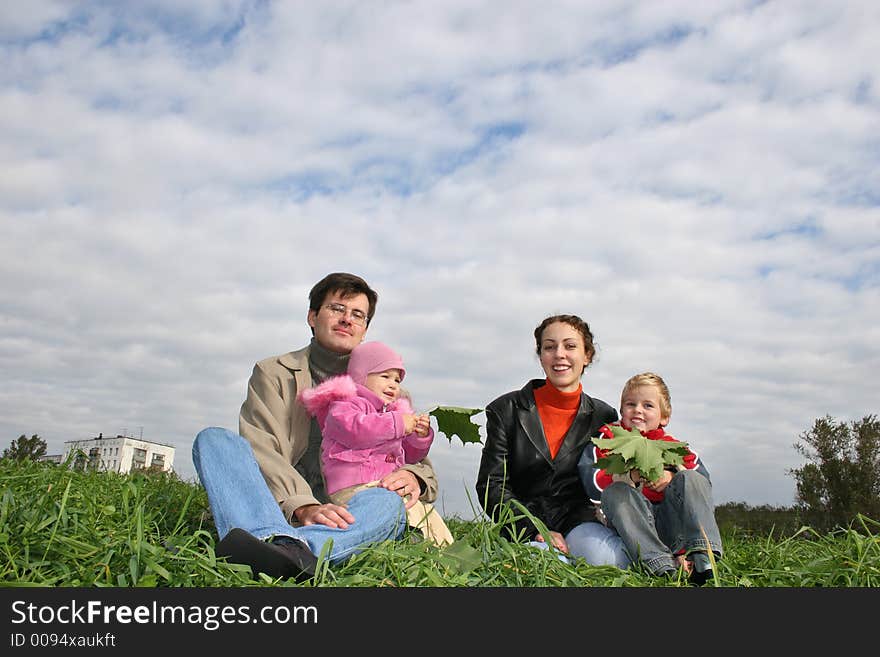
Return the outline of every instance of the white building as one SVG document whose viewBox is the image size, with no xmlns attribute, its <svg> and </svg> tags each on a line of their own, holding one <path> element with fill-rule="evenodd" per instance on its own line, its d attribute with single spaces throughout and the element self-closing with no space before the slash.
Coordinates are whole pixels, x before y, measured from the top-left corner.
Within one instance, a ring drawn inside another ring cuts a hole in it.
<svg viewBox="0 0 880 657">
<path fill-rule="evenodd" d="M 172 446 L 123 435 L 107 438 L 100 433 L 98 437 L 89 439 L 65 441 L 66 448 L 62 460 L 66 461 L 72 453 L 81 452 L 80 456 L 74 456 L 72 463 L 74 468 L 81 469 L 89 468 L 101 471 L 112 471 L 124 474 L 137 469 L 151 468 L 163 471 L 171 471 L 176 449 Z"/>
</svg>

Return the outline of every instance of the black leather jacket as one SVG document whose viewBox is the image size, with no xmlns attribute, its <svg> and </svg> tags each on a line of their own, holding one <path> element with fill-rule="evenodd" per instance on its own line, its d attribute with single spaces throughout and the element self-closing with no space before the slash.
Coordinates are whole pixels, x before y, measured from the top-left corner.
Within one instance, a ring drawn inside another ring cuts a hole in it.
<svg viewBox="0 0 880 657">
<path fill-rule="evenodd" d="M 546 380 L 534 379 L 519 390 L 502 395 L 487 406 L 487 437 L 483 449 L 476 487 L 479 502 L 488 515 L 498 522 L 501 503 L 517 500 L 550 529 L 565 535 L 574 527 L 584 522 L 597 521 L 595 507 L 588 497 L 578 475 L 577 465 L 584 448 L 602 425 L 618 419 L 617 411 L 606 403 L 583 394 L 576 416 L 563 441 L 555 458 L 551 458 L 533 393 L 534 389 L 546 384 Z M 505 528 L 513 539 L 522 533 L 522 539 L 531 540 L 539 532 L 530 519 L 523 517 Z M 514 506 L 509 506 L 514 515 L 522 516 L 522 510 Z"/>
</svg>

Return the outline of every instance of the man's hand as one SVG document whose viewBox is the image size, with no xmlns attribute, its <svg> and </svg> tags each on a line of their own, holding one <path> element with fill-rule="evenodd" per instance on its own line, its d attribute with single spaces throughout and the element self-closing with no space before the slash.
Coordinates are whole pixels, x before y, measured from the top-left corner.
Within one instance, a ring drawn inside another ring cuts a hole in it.
<svg viewBox="0 0 880 657">
<path fill-rule="evenodd" d="M 403 469 L 399 469 L 384 477 L 379 482 L 379 486 L 395 492 L 403 498 L 407 509 L 415 505 L 418 500 L 421 493 L 420 485 L 417 478 L 411 471 Z"/>
<path fill-rule="evenodd" d="M 304 526 L 315 524 L 321 524 L 332 528 L 347 529 L 349 525 L 355 522 L 354 516 L 343 506 L 330 503 L 324 504 L 313 504 L 301 506 L 294 510 L 294 514 L 299 522 Z"/>
</svg>

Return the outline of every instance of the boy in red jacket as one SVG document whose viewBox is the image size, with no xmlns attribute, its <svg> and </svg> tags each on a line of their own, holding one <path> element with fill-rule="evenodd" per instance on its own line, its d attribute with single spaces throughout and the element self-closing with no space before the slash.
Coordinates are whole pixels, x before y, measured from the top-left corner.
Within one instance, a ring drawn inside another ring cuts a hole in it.
<svg viewBox="0 0 880 657">
<path fill-rule="evenodd" d="M 588 445 L 579 464 L 579 473 L 590 498 L 599 502 L 608 524 L 619 533 L 633 562 L 640 561 L 654 575 L 675 574 L 680 566 L 688 573 L 692 582 L 702 584 L 713 575 L 709 549 L 717 560 L 722 556 L 721 538 L 715 518 L 709 473 L 696 454 L 689 449 L 681 465 L 667 467 L 655 481 L 646 480 L 637 469 L 621 474 L 610 474 L 595 465 L 606 453 L 594 445 Z M 650 440 L 676 441 L 664 430 L 671 416 L 671 402 L 668 388 L 661 377 L 651 371 L 632 376 L 625 384 L 621 395 L 620 424 L 626 430 L 636 429 Z M 603 437 L 612 438 L 613 434 L 608 424 L 599 429 Z"/>
</svg>

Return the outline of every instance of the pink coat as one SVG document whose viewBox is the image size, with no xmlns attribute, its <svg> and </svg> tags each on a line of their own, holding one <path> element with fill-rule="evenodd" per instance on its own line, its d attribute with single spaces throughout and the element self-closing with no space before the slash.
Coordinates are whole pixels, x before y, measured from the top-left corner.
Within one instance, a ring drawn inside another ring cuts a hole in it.
<svg viewBox="0 0 880 657">
<path fill-rule="evenodd" d="M 415 433 L 404 434 L 403 413 L 414 413 L 409 401 L 402 397 L 387 407 L 376 395 L 346 374 L 326 380 L 318 386 L 301 391 L 299 398 L 311 415 L 315 416 L 322 433 L 322 467 L 328 495 L 347 487 L 380 479 L 406 464 L 415 464 L 426 457 L 434 437 L 432 429 L 425 438 Z"/>
</svg>

